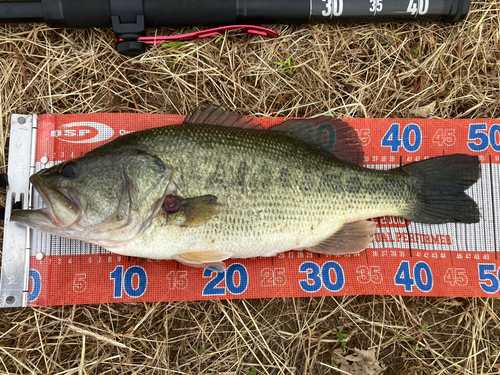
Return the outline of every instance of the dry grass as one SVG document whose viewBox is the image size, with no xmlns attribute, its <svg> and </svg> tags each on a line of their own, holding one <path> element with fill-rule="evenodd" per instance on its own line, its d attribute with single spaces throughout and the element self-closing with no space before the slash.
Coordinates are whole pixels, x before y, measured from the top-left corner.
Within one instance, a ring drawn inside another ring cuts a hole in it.
<svg viewBox="0 0 500 375">
<path fill-rule="evenodd" d="M 500 0 L 474 2 L 468 20 L 457 25 L 427 24 L 392 24 L 353 26 L 274 26 L 281 36 L 275 40 L 236 36 L 192 42 L 181 48 L 153 47 L 140 58 L 128 59 L 114 52 L 113 35 L 110 31 L 52 29 L 44 25 L 3 26 L 0 30 L 0 163 L 5 171 L 9 116 L 13 113 L 63 113 L 108 112 L 186 113 L 200 103 L 212 102 L 255 116 L 298 116 L 326 114 L 345 117 L 408 117 L 411 110 L 435 103 L 431 116 L 449 118 L 500 117 Z M 0 329 L 0 374 L 345 374 L 378 373 L 375 364 L 361 372 L 353 366 L 340 368 L 342 356 L 354 353 L 354 349 L 372 349 L 377 362 L 386 368 L 383 374 L 500 374 L 500 301 L 487 299 L 417 298 L 369 296 L 353 297 L 132 304 L 1 310 Z M 290 59 L 291 68 L 276 64 Z M 180 32 L 166 28 L 161 33 Z"/>
</svg>

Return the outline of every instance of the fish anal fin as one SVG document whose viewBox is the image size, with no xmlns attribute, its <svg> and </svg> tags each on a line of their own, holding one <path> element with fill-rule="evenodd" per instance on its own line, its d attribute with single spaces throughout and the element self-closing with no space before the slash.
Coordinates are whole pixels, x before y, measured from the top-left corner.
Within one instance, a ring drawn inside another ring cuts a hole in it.
<svg viewBox="0 0 500 375">
<path fill-rule="evenodd" d="M 228 127 L 243 128 L 247 129 L 250 128 L 257 128 L 253 125 L 252 120 L 248 120 L 236 112 L 228 110 L 223 110 L 222 107 L 216 107 L 211 104 L 206 109 L 202 109 L 202 106 L 198 107 L 194 113 L 187 116 L 184 120 L 183 124 L 197 124 L 216 125 Z"/>
<path fill-rule="evenodd" d="M 218 211 L 217 197 L 210 195 L 184 199 L 174 195 L 167 195 L 165 198 L 163 208 L 166 212 L 169 223 L 185 227 L 193 227 L 201 225 L 207 222 L 217 215 Z"/>
<path fill-rule="evenodd" d="M 318 146 L 327 151 L 342 161 L 361 166 L 364 162 L 364 154 L 361 141 L 355 129 L 346 122 L 341 119 L 328 117 L 319 117 L 317 118 L 288 120 L 278 125 L 272 126 L 269 130 L 287 132 L 304 141 Z"/>
<path fill-rule="evenodd" d="M 370 245 L 376 226 L 375 222 L 371 221 L 357 221 L 344 224 L 344 226 L 324 241 L 313 247 L 305 249 L 312 252 L 332 255 L 352 254 L 357 253 L 365 249 Z"/>
<path fill-rule="evenodd" d="M 226 267 L 223 261 L 230 258 L 232 255 L 232 253 L 220 250 L 215 250 L 213 251 L 187 252 L 174 256 L 174 259 L 181 263 L 192 267 L 196 267 L 209 269 L 215 272 L 221 272 L 225 271 Z"/>
</svg>

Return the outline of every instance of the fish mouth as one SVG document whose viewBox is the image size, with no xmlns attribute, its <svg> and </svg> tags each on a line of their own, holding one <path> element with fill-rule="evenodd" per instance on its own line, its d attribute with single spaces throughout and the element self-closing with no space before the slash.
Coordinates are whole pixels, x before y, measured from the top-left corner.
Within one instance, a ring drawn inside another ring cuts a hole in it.
<svg viewBox="0 0 500 375">
<path fill-rule="evenodd" d="M 47 186 L 37 173 L 30 177 L 30 181 L 40 195 L 46 207 L 38 210 L 15 210 L 11 212 L 11 219 L 22 224 L 33 228 L 51 232 L 53 228 L 67 227 L 73 224 L 81 217 L 82 207 L 81 201 L 78 197 L 72 190 L 64 188 L 52 188 Z"/>
</svg>

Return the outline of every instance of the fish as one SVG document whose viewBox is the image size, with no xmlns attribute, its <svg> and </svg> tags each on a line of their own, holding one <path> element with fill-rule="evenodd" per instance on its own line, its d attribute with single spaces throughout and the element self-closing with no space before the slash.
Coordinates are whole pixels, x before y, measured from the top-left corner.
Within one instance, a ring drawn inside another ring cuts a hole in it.
<svg viewBox="0 0 500 375">
<path fill-rule="evenodd" d="M 96 148 L 82 156 L 41 170 L 30 177 L 30 181 L 43 200 L 45 208 L 12 211 L 11 219 L 28 227 L 55 235 L 96 244 L 113 253 L 140 258 L 173 259 L 186 265 L 219 271 L 225 269 L 224 261 L 231 258 L 270 257 L 289 250 L 306 250 L 315 253 L 337 255 L 358 253 L 370 245 L 375 229 L 374 217 L 394 216 L 426 224 L 461 223 L 477 223 L 481 217 L 478 205 L 465 191 L 479 180 L 481 172 L 479 157 L 463 154 L 436 157 L 408 164 L 389 170 L 376 170 L 363 167 L 364 157 L 362 143 L 355 130 L 344 120 L 328 117 L 290 119 L 267 129 L 234 112 L 210 105 L 204 109 L 200 107 L 181 123 L 126 134 Z"/>
</svg>

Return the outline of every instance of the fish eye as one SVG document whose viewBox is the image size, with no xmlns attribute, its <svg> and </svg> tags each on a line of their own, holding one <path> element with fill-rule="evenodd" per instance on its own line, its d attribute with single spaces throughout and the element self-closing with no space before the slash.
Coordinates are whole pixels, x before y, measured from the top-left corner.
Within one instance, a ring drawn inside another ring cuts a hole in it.
<svg viewBox="0 0 500 375">
<path fill-rule="evenodd" d="M 64 177 L 69 178 L 73 178 L 77 176 L 79 172 L 80 169 L 77 163 L 73 161 L 68 161 L 62 166 L 61 171 L 61 175 Z"/>
</svg>

